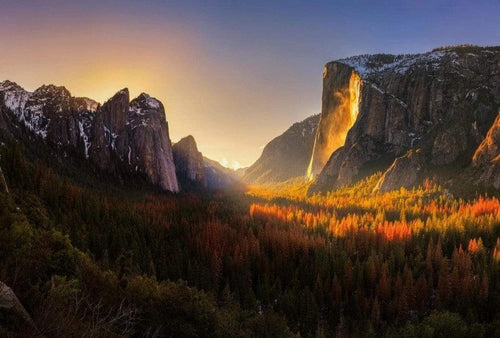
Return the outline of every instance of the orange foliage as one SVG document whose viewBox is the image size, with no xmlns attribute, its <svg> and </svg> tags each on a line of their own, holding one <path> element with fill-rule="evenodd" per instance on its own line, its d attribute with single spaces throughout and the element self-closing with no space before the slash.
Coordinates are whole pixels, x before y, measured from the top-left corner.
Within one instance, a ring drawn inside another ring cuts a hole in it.
<svg viewBox="0 0 500 338">
<path fill-rule="evenodd" d="M 474 216 L 486 215 L 495 215 L 499 213 L 500 207 L 500 202 L 496 197 L 490 198 L 485 197 L 481 197 L 471 204 L 468 204 L 463 207 L 461 211 L 470 210 Z"/>
</svg>

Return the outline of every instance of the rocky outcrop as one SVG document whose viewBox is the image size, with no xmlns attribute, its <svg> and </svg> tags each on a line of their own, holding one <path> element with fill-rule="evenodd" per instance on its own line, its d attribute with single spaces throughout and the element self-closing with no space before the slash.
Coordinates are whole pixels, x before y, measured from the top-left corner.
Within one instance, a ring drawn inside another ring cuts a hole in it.
<svg viewBox="0 0 500 338">
<path fill-rule="evenodd" d="M 3 309 L 9 311 L 23 319 L 25 323 L 35 329 L 35 326 L 33 320 L 15 294 L 7 285 L 0 281 L 0 309 Z"/>
<path fill-rule="evenodd" d="M 419 181 L 419 177 L 421 173 L 424 162 L 424 158 L 421 153 L 420 149 L 415 150 L 411 150 L 406 154 L 396 159 L 393 163 L 382 176 L 378 182 L 374 190 L 376 192 L 385 192 L 398 189 L 402 187 L 409 188 L 415 185 Z"/>
<path fill-rule="evenodd" d="M 485 186 L 500 189 L 500 111 L 497 118 L 487 134 L 485 138 L 476 151 L 473 157 L 473 165 L 479 174 L 478 175 L 478 183 Z"/>
<path fill-rule="evenodd" d="M 2 110 L 2 120 L 18 123 L 17 128 L 20 124 L 35 135 L 49 141 L 58 146 L 83 147 L 80 125 L 88 126 L 91 122 L 98 105 L 95 101 L 85 98 L 72 97 L 69 91 L 65 88 L 52 85 L 44 85 L 32 92 L 28 92 L 15 83 L 10 81 L 0 82 L 0 106 Z M 5 131 L 2 136 L 9 134 L 7 122 L 5 126 Z M 12 116 L 7 116 L 8 112 Z"/>
<path fill-rule="evenodd" d="M 192 135 L 183 138 L 173 145 L 173 153 L 177 176 L 180 186 L 183 191 L 194 191 L 202 189 L 214 190 L 227 189 L 234 189 L 240 187 L 240 181 L 235 171 L 223 166 L 218 162 L 205 157 L 198 150 L 196 142 Z"/>
<path fill-rule="evenodd" d="M 122 160 L 126 160 L 129 166 L 140 172 L 145 173 L 152 183 L 166 190 L 174 192 L 180 191 L 176 175 L 171 142 L 167 123 L 163 106 L 160 101 L 143 93 L 129 103 L 125 132 L 119 134 L 113 142 L 114 135 L 111 129 L 109 140 L 112 149 L 115 148 L 118 155 Z"/>
<path fill-rule="evenodd" d="M 9 191 L 7 183 L 1 167 L 0 168 L 0 192 L 4 192 L 9 193 Z"/>
<path fill-rule="evenodd" d="M 5 81 L 0 83 L 0 138 L 14 138 L 20 126 L 30 135 L 38 138 L 67 156 L 66 150 L 71 150 L 80 157 L 88 159 L 99 169 L 110 174 L 119 176 L 125 167 L 128 172 L 144 174 L 150 182 L 165 190 L 175 192 L 179 191 L 165 111 L 161 102 L 143 93 L 129 103 L 129 91 L 125 88 L 117 93 L 101 107 L 94 100 L 72 97 L 67 88 L 50 85 L 44 85 L 31 93 L 26 91 L 13 82 Z"/>
<path fill-rule="evenodd" d="M 327 64 L 325 83 L 347 83 L 354 71 L 361 77 L 359 111 L 356 121 L 347 134 L 344 145 L 333 152 L 309 192 L 330 190 L 351 183 L 376 170 L 386 170 L 396 158 L 403 156 L 410 150 L 420 149 L 425 159 L 423 166 L 438 166 L 467 167 L 471 162 L 473 153 L 486 134 L 497 114 L 500 104 L 500 48 L 467 47 L 442 49 L 423 54 L 407 55 L 364 55 L 340 60 Z M 323 108 L 322 115 L 328 113 L 337 104 L 331 99 Z M 411 161 L 405 172 L 410 174 L 416 170 L 411 166 L 418 163 Z M 329 80 L 328 77 L 340 77 L 344 80 Z M 402 163 L 395 168 L 402 168 Z"/>
<path fill-rule="evenodd" d="M 190 135 L 183 138 L 173 145 L 173 153 L 177 177 L 182 187 L 193 186 L 204 187 L 208 186 L 206 182 L 204 160 L 203 155 L 198 150 L 194 137 Z"/>
<path fill-rule="evenodd" d="M 253 184 L 260 184 L 282 182 L 292 178 L 305 175 L 309 164 L 314 143 L 314 140 L 319 121 L 319 115 L 314 115 L 306 119 L 293 125 L 281 135 L 275 138 L 264 147 L 262 154 L 254 164 L 246 169 L 242 179 L 243 182 Z"/>
</svg>

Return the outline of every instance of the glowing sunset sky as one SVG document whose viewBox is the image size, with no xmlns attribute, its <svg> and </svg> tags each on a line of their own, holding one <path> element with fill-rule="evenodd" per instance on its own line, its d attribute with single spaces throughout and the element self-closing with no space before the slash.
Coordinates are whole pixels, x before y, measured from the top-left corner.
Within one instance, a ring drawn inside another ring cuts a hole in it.
<svg viewBox="0 0 500 338">
<path fill-rule="evenodd" d="M 427 51 L 437 46 L 464 43 L 487 45 L 500 45 L 500 1 L 360 1 L 257 1 L 49 1 L 0 1 L 0 80 L 11 79 L 30 91 L 47 82 L 65 86 L 76 96 L 87 96 L 102 102 L 124 87 L 128 87 L 133 98 L 141 92 L 147 92 L 164 102 L 171 137 L 174 142 L 189 134 L 193 135 L 204 155 L 219 161 L 237 162 L 245 166 L 254 162 L 262 151 L 261 147 L 292 124 L 320 111 L 322 68 L 327 61 L 351 55 L 380 52 L 405 53 Z"/>
</svg>

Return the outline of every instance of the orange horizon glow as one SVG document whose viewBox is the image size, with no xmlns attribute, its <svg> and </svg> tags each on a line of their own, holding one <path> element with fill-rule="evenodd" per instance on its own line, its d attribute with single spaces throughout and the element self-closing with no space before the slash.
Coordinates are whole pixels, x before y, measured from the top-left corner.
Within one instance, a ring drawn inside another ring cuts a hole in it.
<svg viewBox="0 0 500 338">
<path fill-rule="evenodd" d="M 11 80 L 31 92 L 46 83 L 66 87 L 73 96 L 90 98 L 102 104 L 123 88 L 128 88 L 132 99 L 144 92 L 160 100 L 164 105 L 171 139 L 174 143 L 188 135 L 193 135 L 203 155 L 235 169 L 251 165 L 262 154 L 261 146 L 280 134 L 293 123 L 315 113 L 317 109 L 294 108 L 303 113 L 275 119 L 279 111 L 287 111 L 288 107 L 270 103 L 273 99 L 288 102 L 288 92 L 275 87 L 271 91 L 263 85 L 261 77 L 268 77 L 258 64 L 242 66 L 231 60 L 219 56 L 219 50 L 208 44 L 206 34 L 193 23 L 186 23 L 181 20 L 133 14 L 94 12 L 88 17 L 74 17 L 54 14 L 65 9 L 63 3 L 51 8 L 55 13 L 36 13 L 18 9 L 20 15 L 12 15 L 12 20 L 3 20 L 0 32 L 0 42 L 3 46 L 0 67 L 0 81 Z"/>
</svg>

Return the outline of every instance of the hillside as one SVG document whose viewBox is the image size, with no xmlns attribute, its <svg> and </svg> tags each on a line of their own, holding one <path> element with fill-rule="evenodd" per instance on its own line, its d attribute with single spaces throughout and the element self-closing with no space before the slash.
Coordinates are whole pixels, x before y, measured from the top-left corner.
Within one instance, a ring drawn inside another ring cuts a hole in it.
<svg viewBox="0 0 500 338">
<path fill-rule="evenodd" d="M 282 182 L 292 178 L 305 175 L 309 161 L 314 142 L 314 138 L 319 121 L 319 115 L 313 115 L 305 120 L 295 123 L 282 134 L 271 141 L 265 146 L 261 155 L 255 163 L 246 169 L 242 181 L 246 183 L 255 184 L 262 184 Z"/>
</svg>

